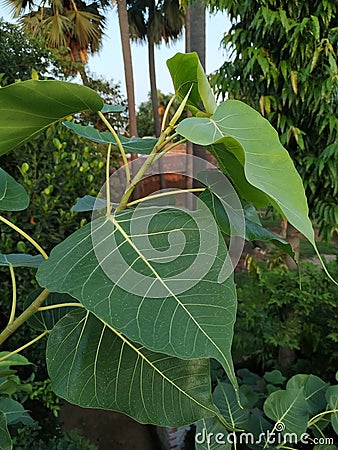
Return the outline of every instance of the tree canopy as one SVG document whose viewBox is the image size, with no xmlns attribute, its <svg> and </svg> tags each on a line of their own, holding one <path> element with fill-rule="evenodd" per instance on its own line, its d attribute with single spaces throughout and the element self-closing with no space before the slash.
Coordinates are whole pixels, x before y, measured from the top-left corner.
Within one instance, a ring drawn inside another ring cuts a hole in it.
<svg viewBox="0 0 338 450">
<path fill-rule="evenodd" d="M 338 228 L 338 209 L 336 199 L 338 191 L 337 169 L 338 149 L 338 120 L 337 116 L 338 96 L 337 46 L 338 38 L 337 0 L 314 0 L 310 2 L 295 0 L 264 0 L 235 2 L 228 0 L 222 0 L 219 6 L 227 11 L 232 21 L 232 26 L 228 34 L 224 37 L 223 44 L 230 52 L 229 60 L 212 76 L 213 85 L 219 96 L 241 99 L 257 109 L 272 123 L 281 136 L 281 140 L 291 154 L 304 181 L 312 217 L 316 220 L 324 237 L 329 238 Z"/>
</svg>

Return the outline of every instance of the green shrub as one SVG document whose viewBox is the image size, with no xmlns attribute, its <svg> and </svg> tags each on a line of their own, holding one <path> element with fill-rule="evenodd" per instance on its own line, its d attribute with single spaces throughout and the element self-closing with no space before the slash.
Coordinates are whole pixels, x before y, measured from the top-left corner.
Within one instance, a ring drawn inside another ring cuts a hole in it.
<svg viewBox="0 0 338 450">
<path fill-rule="evenodd" d="M 338 313 L 336 288 L 327 278 L 323 271 L 311 263 L 303 263 L 299 273 L 280 268 L 269 270 L 261 268 L 256 275 L 241 276 L 238 282 L 240 286 L 238 290 L 239 301 L 238 306 L 238 316 L 234 341 L 234 353 L 238 359 L 252 355 L 264 367 L 275 367 L 278 359 L 278 351 L 280 347 L 284 347 L 295 350 L 297 359 L 292 371 L 299 370 L 306 370 L 330 380 L 334 379 L 338 354 L 338 335 L 337 331 Z M 338 262 L 332 262 L 328 267 L 335 278 L 338 273 Z"/>
</svg>

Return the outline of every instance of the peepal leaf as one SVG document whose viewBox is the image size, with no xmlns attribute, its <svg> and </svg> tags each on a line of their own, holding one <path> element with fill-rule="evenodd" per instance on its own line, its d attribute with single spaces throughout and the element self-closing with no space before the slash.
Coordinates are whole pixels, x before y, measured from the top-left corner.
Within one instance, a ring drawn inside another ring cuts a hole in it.
<svg viewBox="0 0 338 450">
<path fill-rule="evenodd" d="M 286 389 L 303 389 L 304 394 L 308 407 L 310 414 L 313 415 L 325 410 L 326 404 L 325 394 L 328 388 L 328 384 L 318 377 L 314 375 L 310 374 L 297 374 L 290 379 L 286 385 Z"/>
<path fill-rule="evenodd" d="M 117 145 L 116 141 L 113 136 L 109 131 L 101 132 L 95 128 L 90 126 L 84 126 L 71 122 L 66 121 L 62 124 L 70 129 L 80 136 L 88 139 L 94 142 L 101 144 L 108 144 L 110 143 L 116 146 Z M 120 140 L 126 152 L 132 152 L 142 154 L 150 154 L 158 140 L 154 138 L 141 138 L 133 136 L 134 137 L 129 138 L 119 135 Z"/>
<path fill-rule="evenodd" d="M 280 390 L 272 393 L 266 400 L 263 407 L 265 415 L 274 421 L 276 424 L 283 423 L 283 429 L 282 434 L 287 433 L 296 433 L 298 439 L 306 431 L 309 418 L 308 408 L 306 400 L 302 389 L 289 389 L 285 390 Z M 274 426 L 278 429 L 277 425 Z"/>
<path fill-rule="evenodd" d="M 0 266 L 5 266 L 22 267 L 26 267 L 37 268 L 43 262 L 45 258 L 41 255 L 19 254 L 0 254 Z"/>
<path fill-rule="evenodd" d="M 12 443 L 10 435 L 8 431 L 6 417 L 4 413 L 0 411 L 0 450 L 12 450 Z"/>
<path fill-rule="evenodd" d="M 106 104 L 106 102 L 101 110 L 102 113 L 120 113 L 124 111 L 125 111 L 125 107 L 120 105 L 116 105 Z"/>
<path fill-rule="evenodd" d="M 88 110 L 95 111 L 101 110 L 103 106 L 103 102 L 100 96 L 95 92 L 87 87 L 66 82 L 49 80 L 47 81 L 30 80 L 13 84 L 0 89 L 0 155 L 8 152 L 22 145 L 38 133 L 57 121 L 73 114 Z"/>
<path fill-rule="evenodd" d="M 0 167 L 0 210 L 5 211 L 19 211 L 23 210 L 27 208 L 29 204 L 29 197 L 23 186 L 16 182 L 14 178 L 7 173 Z"/>
<path fill-rule="evenodd" d="M 213 395 L 214 401 L 216 405 L 225 419 L 231 426 L 234 429 L 243 428 L 248 420 L 249 414 L 249 410 L 244 408 L 239 405 L 236 393 L 232 385 L 229 383 L 222 382 L 217 385 L 214 391 Z M 241 403 L 245 405 L 246 400 L 242 394 L 241 397 Z"/>
<path fill-rule="evenodd" d="M 195 445 L 195 450 L 231 450 L 232 445 L 227 442 L 228 431 L 221 425 L 217 419 L 213 418 L 199 420 L 196 424 Z"/>
<path fill-rule="evenodd" d="M 166 62 L 170 72 L 176 93 L 181 102 L 184 98 L 193 84 L 193 86 L 186 105 L 194 115 L 204 114 L 202 115 L 210 115 L 214 113 L 217 107 L 217 105 L 212 91 L 196 52 L 186 54 L 178 53 Z M 203 113 L 201 109 L 201 101 L 203 104 L 207 114 Z"/>
<path fill-rule="evenodd" d="M 58 395 L 70 402 L 84 407 L 105 409 L 123 412 L 141 423 L 156 424 L 163 426 L 178 426 L 191 423 L 202 417 L 209 417 L 219 414 L 212 402 L 208 360 L 197 360 L 185 361 L 162 354 L 155 353 L 138 344 L 133 343 L 88 312 L 83 310 L 71 312 L 58 322 L 49 335 L 47 347 L 47 366 L 53 389 Z"/>
<path fill-rule="evenodd" d="M 220 104 L 214 114 L 209 118 L 189 118 L 182 121 L 176 129 L 179 134 L 197 144 L 208 146 L 218 161 L 222 170 L 227 169 L 226 153 L 232 153 L 243 167 L 245 178 L 252 186 L 268 196 L 272 205 L 298 230 L 310 241 L 322 263 L 325 271 L 331 279 L 318 251 L 311 222 L 308 216 L 308 207 L 302 182 L 286 149 L 281 145 L 277 133 L 270 123 L 251 107 L 237 100 L 229 100 Z M 246 199 L 255 203 L 254 199 L 248 198 Z M 223 147 L 227 151 L 222 151 Z"/>
<path fill-rule="evenodd" d="M 83 227 L 53 249 L 48 260 L 40 266 L 37 276 L 39 284 L 53 292 L 65 292 L 77 299 L 89 310 L 102 320 L 126 335 L 129 339 L 141 343 L 151 350 L 186 359 L 212 357 L 222 364 L 234 386 L 237 382 L 233 369 L 231 354 L 231 347 L 236 310 L 236 294 L 232 275 L 222 283 L 217 280 L 227 254 L 223 238 L 217 233 L 214 221 L 199 216 L 199 211 L 187 213 L 173 208 L 158 211 L 154 208 L 143 207 L 136 217 L 130 208 L 107 219 L 101 218 Z M 151 244 L 150 250 L 144 232 L 144 221 L 151 218 L 147 231 Z M 184 234 L 185 240 L 182 248 L 179 241 Z"/>
<path fill-rule="evenodd" d="M 84 197 L 80 198 L 77 199 L 76 203 L 71 209 L 76 212 L 81 212 L 98 210 L 106 208 L 106 200 L 98 198 L 93 196 L 85 195 Z"/>
</svg>

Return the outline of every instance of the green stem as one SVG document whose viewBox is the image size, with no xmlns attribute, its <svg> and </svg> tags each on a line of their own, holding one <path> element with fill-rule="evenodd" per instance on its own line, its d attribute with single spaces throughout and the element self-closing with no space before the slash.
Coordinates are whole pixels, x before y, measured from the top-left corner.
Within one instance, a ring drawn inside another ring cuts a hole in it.
<svg viewBox="0 0 338 450">
<path fill-rule="evenodd" d="M 205 191 L 206 188 L 191 188 L 193 189 L 188 189 L 176 190 L 164 192 L 158 194 L 152 195 L 138 199 L 127 204 L 128 207 L 149 200 L 170 195 L 182 194 L 186 193 L 201 192 Z"/>
<path fill-rule="evenodd" d="M 106 214 L 107 218 L 109 216 L 111 212 L 110 197 L 110 166 L 111 146 L 111 142 L 108 146 L 107 156 L 106 167 Z"/>
<path fill-rule="evenodd" d="M 16 231 L 21 235 L 27 239 L 42 255 L 45 259 L 48 259 L 48 255 L 46 253 L 42 248 L 35 240 L 22 230 L 11 222 L 3 217 L 4 216 L 0 216 L 0 221 L 1 221 Z"/>
<path fill-rule="evenodd" d="M 98 114 L 109 130 L 112 134 L 114 138 L 115 139 L 119 150 L 123 161 L 126 174 L 127 184 L 131 183 L 130 182 L 131 177 L 128 162 L 125 151 L 121 142 L 117 134 L 114 129 L 109 122 L 102 113 L 103 112 L 99 111 Z"/>
<path fill-rule="evenodd" d="M 32 345 L 36 342 L 44 337 L 48 332 L 48 330 L 45 330 L 44 332 L 35 338 L 19 348 L 11 352 L 0 358 L 0 362 L 1 362 L 20 352 L 26 348 Z"/>
<path fill-rule="evenodd" d="M 0 334 L 0 345 L 8 339 L 12 334 L 15 331 L 24 323 L 34 314 L 38 311 L 38 309 L 46 299 L 51 292 L 46 289 L 44 289 L 39 295 L 26 310 L 23 311 L 21 315 L 10 324 L 8 324 L 4 330 Z"/>
<path fill-rule="evenodd" d="M 12 264 L 10 264 L 9 267 L 11 277 L 12 285 L 12 306 L 9 320 L 8 325 L 12 325 L 10 324 L 14 321 L 16 308 L 17 298 L 16 282 L 14 268 Z"/>
<path fill-rule="evenodd" d="M 39 306 L 38 311 L 44 311 L 49 310 L 66 307 L 80 307 L 84 308 L 82 304 L 80 303 L 74 303 L 68 302 L 70 303 L 64 303 L 51 305 L 40 307 Z"/>
<path fill-rule="evenodd" d="M 182 139 L 174 143 L 170 146 L 166 148 L 161 152 L 157 154 L 153 161 L 154 163 L 164 155 L 171 150 L 177 146 L 187 141 L 186 140 L 185 138 Z"/>
<path fill-rule="evenodd" d="M 317 422 L 323 416 L 328 414 L 337 413 L 338 411 L 338 409 L 334 409 L 332 410 L 325 411 L 323 412 L 318 414 L 309 420 L 307 427 L 309 428 Z"/>
<path fill-rule="evenodd" d="M 127 207 L 129 199 L 133 192 L 136 186 L 148 169 L 153 163 L 157 153 L 166 145 L 169 134 L 173 131 L 174 127 L 169 125 L 161 134 L 156 144 L 146 160 L 133 179 L 127 187 L 122 197 L 119 205 L 116 210 L 116 212 L 122 211 Z M 174 135 L 170 136 L 170 141 L 176 134 L 175 132 Z"/>
</svg>

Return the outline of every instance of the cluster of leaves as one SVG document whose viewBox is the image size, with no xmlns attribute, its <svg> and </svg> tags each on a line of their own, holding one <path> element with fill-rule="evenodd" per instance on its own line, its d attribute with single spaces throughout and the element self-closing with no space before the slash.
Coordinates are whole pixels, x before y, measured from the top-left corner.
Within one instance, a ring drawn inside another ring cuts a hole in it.
<svg viewBox="0 0 338 450">
<path fill-rule="evenodd" d="M 338 416 L 336 410 L 338 398 L 338 384 L 329 385 L 316 375 L 298 374 L 287 380 L 278 369 L 267 372 L 261 377 L 245 368 L 238 370 L 237 374 L 242 408 L 238 405 L 233 387 L 214 361 L 212 368 L 212 373 L 215 387 L 213 394 L 214 401 L 224 416 L 237 432 L 228 432 L 212 419 L 197 421 L 196 432 L 196 450 L 214 449 L 231 449 L 233 444 L 238 448 L 245 450 L 251 449 L 256 450 L 263 448 L 275 449 L 280 448 L 295 448 L 291 445 L 296 443 L 298 449 L 306 449 L 310 446 L 316 450 L 337 449 L 335 445 L 318 444 L 312 447 L 317 442 L 334 442 L 338 427 Z M 223 440 L 223 444 L 218 443 Z"/>
<path fill-rule="evenodd" d="M 0 85 L 5 85 L 13 83 L 18 80 L 24 80 L 31 79 L 33 71 L 38 75 L 51 76 L 62 76 L 63 72 L 58 68 L 57 53 L 44 48 L 42 42 L 37 39 L 33 39 L 20 29 L 17 25 L 6 23 L 0 17 Z"/>
<path fill-rule="evenodd" d="M 178 426 L 202 419 L 221 427 L 238 428 L 232 412 L 211 395 L 210 358 L 217 360 L 226 372 L 231 390 L 225 399 L 235 398 L 234 408 L 240 410 L 240 393 L 231 355 L 231 347 L 237 302 L 229 253 L 221 234 L 234 231 L 235 235 L 252 239 L 264 233 L 253 208 L 271 204 L 305 235 L 317 251 L 302 183 L 287 152 L 281 145 L 271 125 L 248 105 L 233 100 L 217 105 L 201 65 L 196 54 L 178 54 L 167 62 L 181 106 L 158 139 L 122 138 L 124 148 L 150 156 L 132 179 L 126 165 L 127 186 L 118 207 L 112 212 L 110 198 L 105 201 L 105 212 L 55 246 L 44 262 L 41 256 L 13 254 L 2 255 L 4 266 L 38 267 L 36 281 L 43 290 L 33 295 L 35 316 L 29 306 L 11 325 L 12 330 L 25 320 L 44 336 L 48 334 L 46 357 L 48 370 L 56 393 L 69 401 L 85 407 L 96 407 L 123 412 L 141 422 L 167 426 Z M 170 207 L 157 209 L 145 203 L 134 217 L 135 208 L 128 203 L 136 184 L 164 147 L 178 135 L 195 143 L 207 146 L 214 155 L 222 171 L 228 175 L 240 196 L 234 191 L 223 200 L 225 178 L 220 174 L 222 182 L 215 181 L 215 171 L 203 172 L 205 190 L 213 220 L 206 207 L 190 211 Z M 0 89 L 0 154 L 8 152 L 30 140 L 38 131 L 46 128 L 59 119 L 90 109 L 106 121 L 103 115 L 117 109 L 106 105 L 97 93 L 86 87 L 55 81 L 27 81 Z M 297 431 L 304 428 L 304 418 L 307 414 L 306 381 L 297 389 L 277 397 L 273 392 L 266 401 L 271 403 L 271 411 L 264 411 L 271 420 L 280 420 L 299 400 L 303 409 Z M 0 207 L 8 211 L 25 210 L 29 201 L 27 193 L 8 173 L 2 171 Z M 119 137 L 109 124 L 110 133 L 67 121 L 67 127 L 95 142 L 117 146 Z M 169 257 L 166 252 L 177 233 L 184 236 L 184 244 L 174 245 Z M 234 214 L 234 224 L 224 219 L 224 209 L 232 199 L 231 209 Z M 175 125 L 186 105 L 194 116 Z M 288 244 L 265 231 L 265 237 L 277 242 L 292 254 Z M 328 393 L 327 398 L 335 418 L 337 407 Z M 203 270 L 212 250 L 212 262 L 202 274 L 196 270 Z M 36 313 L 36 307 L 45 301 L 46 308 Z M 62 153 L 62 139 L 53 143 Z M 148 228 L 144 231 L 140 225 L 150 218 Z M 286 176 L 292 196 L 284 189 Z M 9 333 L 7 328 L 0 335 L 3 340 Z M 155 252 L 155 258 L 148 248 L 148 240 Z M 224 275 L 224 269 L 231 268 L 230 274 Z M 84 176 L 91 176 L 83 168 Z M 242 202 L 246 213 L 242 214 Z"/>
<path fill-rule="evenodd" d="M 255 275 L 249 275 L 245 277 L 241 274 L 238 291 L 238 314 L 235 327 L 234 342 L 234 356 L 240 358 L 252 356 L 264 366 L 276 366 L 278 359 L 278 348 L 284 347 L 296 350 L 297 361 L 290 369 L 294 372 L 298 370 L 314 373 L 323 377 L 328 380 L 332 380 L 336 372 L 338 355 L 337 348 L 338 337 L 337 330 L 338 313 L 337 308 L 336 288 L 330 282 L 321 269 L 310 263 L 305 263 L 301 265 L 300 273 L 282 268 L 268 270 L 261 265 Z M 336 278 L 338 275 L 338 262 L 332 262 L 329 266 L 331 272 Z"/>
<path fill-rule="evenodd" d="M 229 61 L 225 62 L 212 78 L 212 84 L 219 95 L 243 100 L 266 116 L 279 133 L 281 140 L 292 156 L 303 179 L 312 216 L 318 223 L 321 233 L 328 239 L 337 228 L 338 218 L 337 203 L 333 200 L 337 195 L 338 118 L 336 113 L 338 105 L 337 48 L 338 39 L 337 16 L 337 2 L 333 0 L 317 0 L 309 2 L 292 0 L 275 1 L 237 2 L 222 0 L 220 7 L 226 9 L 233 23 L 229 32 L 224 38 L 223 43 L 230 53 Z"/>
</svg>

